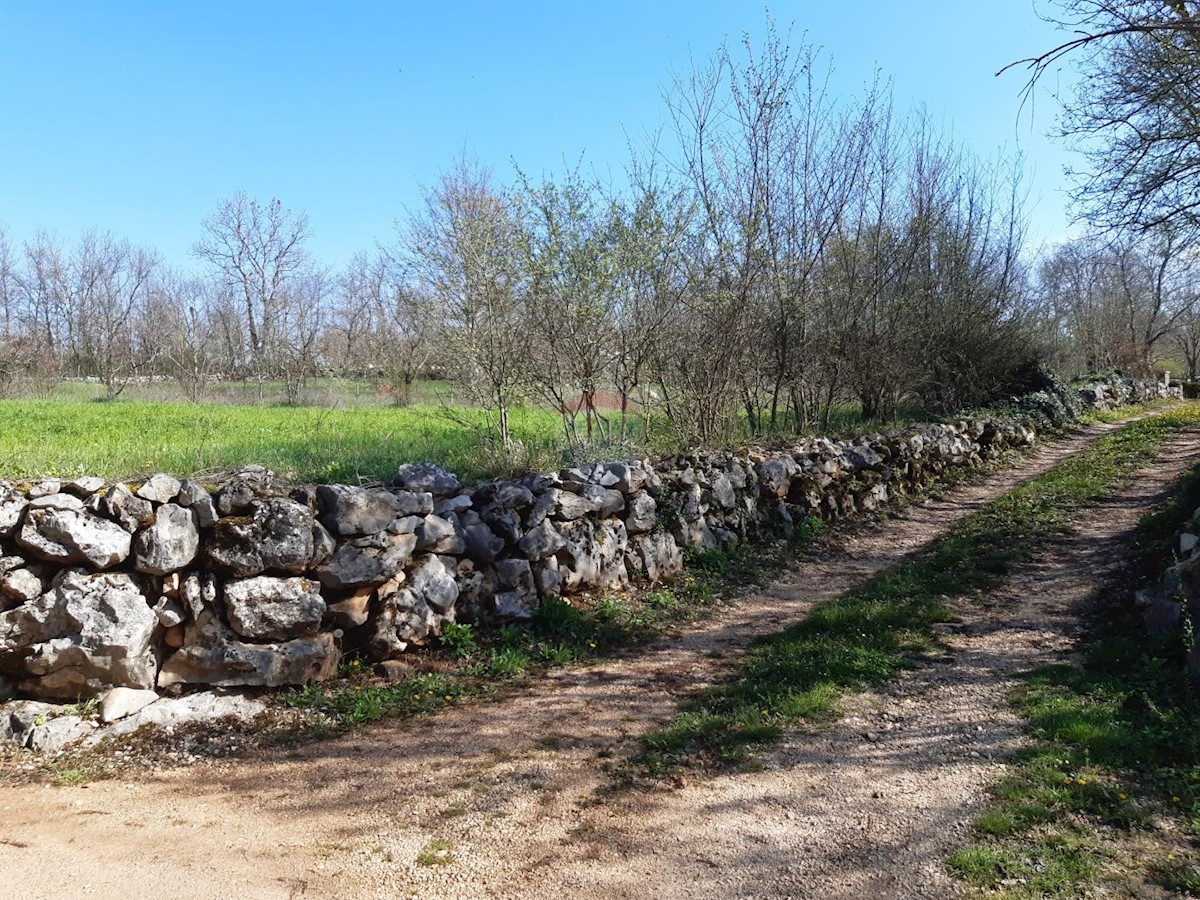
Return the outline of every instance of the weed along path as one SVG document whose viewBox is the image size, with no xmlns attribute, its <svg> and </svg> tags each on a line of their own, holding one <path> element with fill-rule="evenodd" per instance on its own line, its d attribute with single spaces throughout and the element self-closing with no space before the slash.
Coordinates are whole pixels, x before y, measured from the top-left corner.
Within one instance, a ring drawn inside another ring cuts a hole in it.
<svg viewBox="0 0 1200 900">
<path fill-rule="evenodd" d="M 1120 426 L 1095 424 L 1079 435 L 1044 447 L 1015 467 L 983 478 L 879 525 L 845 532 L 839 545 L 780 573 L 777 579 L 674 637 L 622 658 L 552 673 L 529 690 L 494 703 L 464 704 L 431 717 L 383 723 L 331 740 L 70 788 L 31 783 L 0 786 L 0 894 L 33 897 L 561 897 L 941 897 L 955 890 L 944 870 L 945 853 L 967 841 L 966 824 L 1020 732 L 1005 699 L 1016 671 L 1054 658 L 1068 648 L 1077 606 L 1119 561 L 1122 537 L 1167 485 L 1200 456 L 1200 431 L 1193 424 L 1169 434 L 1156 462 L 1090 512 L 1072 535 L 1046 541 L 981 602 L 951 602 L 962 623 L 927 627 L 944 641 L 924 665 L 874 690 L 846 697 L 833 725 L 785 730 L 781 741 L 753 758 L 753 770 L 693 772 L 691 756 L 705 754 L 704 743 L 676 746 L 656 785 L 614 777 L 638 770 L 647 732 L 669 733 L 683 698 L 709 695 L 735 668 L 755 659 L 746 646 L 871 581 L 1015 487 L 1088 449 Z"/>
</svg>

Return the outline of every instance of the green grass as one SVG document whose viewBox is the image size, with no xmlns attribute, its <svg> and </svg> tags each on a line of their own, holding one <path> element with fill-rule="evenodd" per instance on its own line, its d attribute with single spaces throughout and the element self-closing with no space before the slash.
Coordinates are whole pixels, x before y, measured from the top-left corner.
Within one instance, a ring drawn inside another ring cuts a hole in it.
<svg viewBox="0 0 1200 900">
<path fill-rule="evenodd" d="M 182 475 L 259 463 L 294 481 L 353 482 L 360 477 L 389 480 L 400 463 L 424 459 L 441 461 L 466 479 L 491 474 L 500 468 L 495 453 L 490 458 L 475 430 L 447 418 L 438 407 L 318 408 L 127 402 L 102 403 L 0 400 L 0 477 L 74 476 L 84 474 L 123 479 L 162 470 Z M 530 450 L 530 462 L 557 465 L 559 416 L 543 410 L 518 408 L 512 415 L 513 435 Z M 486 424 L 483 411 L 459 407 L 453 415 L 480 428 Z"/>
<path fill-rule="evenodd" d="M 1034 743 L 1020 753 L 1007 776 L 991 788 L 991 806 L 974 823 L 978 842 L 951 855 L 949 865 L 966 882 L 1007 897 L 1078 896 L 1090 885 L 1102 883 L 1107 891 L 1130 895 L 1146 881 L 1181 895 L 1200 896 L 1200 698 L 1184 672 L 1182 640 L 1156 641 L 1145 637 L 1125 591 L 1118 586 L 1101 599 L 1100 616 L 1088 641 L 1082 666 L 1048 666 L 1028 674 L 1012 698 Z M 1152 574 L 1171 558 L 1170 537 L 1200 502 L 1200 466 L 1181 479 L 1173 499 L 1140 522 L 1137 537 L 1143 570 Z M 985 864 L 990 859 L 1007 859 L 1021 866 L 1020 880 L 1012 884 L 1008 866 Z"/>
<path fill-rule="evenodd" d="M 670 725 L 646 735 L 639 761 L 642 772 L 659 777 L 681 768 L 714 767 L 743 763 L 754 749 L 778 739 L 789 724 L 832 717 L 841 694 L 885 683 L 941 646 L 933 624 L 953 619 L 947 600 L 988 590 L 1017 562 L 1029 558 L 1043 541 L 1070 528 L 1082 510 L 1146 462 L 1172 433 L 1200 420 L 1200 406 L 1189 406 L 1126 426 L 1028 484 L 1005 495 L 963 521 L 921 553 L 876 576 L 861 587 L 816 607 L 801 623 L 755 644 L 732 677 L 691 702 Z"/>
</svg>

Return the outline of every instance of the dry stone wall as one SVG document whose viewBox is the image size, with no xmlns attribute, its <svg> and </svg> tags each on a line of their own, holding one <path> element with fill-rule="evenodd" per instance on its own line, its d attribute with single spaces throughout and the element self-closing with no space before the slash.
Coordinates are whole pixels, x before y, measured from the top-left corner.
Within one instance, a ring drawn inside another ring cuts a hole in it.
<svg viewBox="0 0 1200 900">
<path fill-rule="evenodd" d="M 684 548 L 724 549 L 789 529 L 808 516 L 836 519 L 872 510 L 934 481 L 949 469 L 977 467 L 1005 451 L 1032 445 L 1036 435 L 1031 422 L 983 417 L 842 441 L 814 437 L 783 450 L 696 452 L 657 461 L 625 461 L 467 486 L 439 465 L 404 464 L 389 487 L 286 485 L 264 468 L 250 467 L 213 486 L 158 473 L 141 483 L 109 483 L 93 478 L 0 484 L 0 677 L 23 696 L 53 701 L 107 696 L 115 687 L 135 691 L 142 698 L 195 686 L 277 687 L 327 679 L 349 649 L 383 661 L 430 642 L 447 622 L 502 623 L 532 618 L 542 597 L 618 588 L 632 581 L 667 581 L 682 570 Z"/>
</svg>

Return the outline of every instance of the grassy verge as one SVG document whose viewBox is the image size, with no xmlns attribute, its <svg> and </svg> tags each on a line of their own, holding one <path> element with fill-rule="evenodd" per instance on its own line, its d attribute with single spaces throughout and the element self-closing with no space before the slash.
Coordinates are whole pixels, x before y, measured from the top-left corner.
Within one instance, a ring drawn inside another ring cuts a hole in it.
<svg viewBox="0 0 1200 900">
<path fill-rule="evenodd" d="M 545 598 L 531 623 L 503 627 L 494 632 L 477 632 L 469 625 L 448 626 L 436 651 L 414 655 L 414 671 L 398 683 L 388 683 L 374 676 L 369 667 L 353 659 L 347 661 L 336 681 L 314 684 L 286 695 L 287 706 L 319 714 L 318 727 L 302 729 L 318 736 L 324 731 L 346 729 L 387 718 L 426 715 L 465 699 L 490 697 L 524 683 L 528 677 L 551 668 L 590 662 L 654 640 L 668 628 L 700 616 L 722 602 L 728 588 L 746 586 L 777 570 L 778 561 L 811 541 L 822 530 L 820 520 L 810 520 L 791 542 L 776 553 L 711 551 L 688 555 L 688 572 L 672 585 L 603 595 L 577 606 L 559 598 Z"/>
<path fill-rule="evenodd" d="M 802 622 L 753 646 L 733 677 L 691 702 L 670 725 L 644 736 L 645 747 L 637 762 L 649 776 L 661 776 L 683 767 L 700 768 L 741 763 L 753 749 L 779 738 L 789 724 L 833 716 L 841 694 L 884 683 L 941 646 L 933 625 L 951 618 L 947 600 L 990 588 L 1018 561 L 1029 558 L 1044 539 L 1069 529 L 1087 504 L 1098 499 L 1151 458 L 1171 434 L 1200 420 L 1200 407 L 1186 407 L 1125 426 L 1022 488 L 1015 489 L 963 521 L 921 553 L 877 576 L 856 590 L 818 606 Z"/>
<path fill-rule="evenodd" d="M 1102 601 L 1082 666 L 1052 666 L 1030 673 L 1013 697 L 1034 742 L 1019 755 L 1008 775 L 991 789 L 992 803 L 974 824 L 976 842 L 950 856 L 949 864 L 960 877 L 993 897 L 1079 896 L 1094 888 L 1118 896 L 1144 896 L 1147 884 L 1181 895 L 1200 896 L 1200 702 L 1182 667 L 1183 641 L 1161 642 L 1144 637 L 1124 591 L 1116 585 Z M 1141 521 L 1137 535 L 1143 566 L 1151 572 L 1171 557 L 1170 537 L 1200 502 L 1200 467 L 1181 480 L 1174 500 Z"/>
</svg>

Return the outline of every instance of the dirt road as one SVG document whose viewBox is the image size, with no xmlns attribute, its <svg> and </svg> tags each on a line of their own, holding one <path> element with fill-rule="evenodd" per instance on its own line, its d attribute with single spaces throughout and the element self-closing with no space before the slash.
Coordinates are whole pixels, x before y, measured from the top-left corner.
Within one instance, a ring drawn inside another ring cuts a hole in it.
<svg viewBox="0 0 1200 900">
<path fill-rule="evenodd" d="M 775 581 L 681 635 L 634 656 L 553 675 L 530 691 L 497 703 L 466 705 L 425 720 L 382 724 L 333 741 L 227 762 L 208 762 L 142 777 L 67 788 L 32 784 L 0 788 L 0 896 L 232 898 L 257 897 L 942 897 L 953 891 L 940 860 L 956 844 L 1020 729 L 1004 700 L 1015 672 L 1065 652 L 1075 625 L 1075 608 L 1119 562 L 1123 536 L 1168 484 L 1200 456 L 1200 433 L 1176 438 L 1156 465 L 1090 516 L 1079 532 L 1015 573 L 990 606 L 964 608 L 946 661 L 908 675 L 885 692 L 850 698 L 845 719 L 829 729 L 797 732 L 764 759 L 763 771 L 697 781 L 674 790 L 605 794 L 604 764 L 637 750 L 637 736 L 674 715 L 679 697 L 711 681 L 749 640 L 799 619 L 813 604 L 840 594 L 928 542 L 976 508 L 1078 451 L 1113 426 L 1095 426 L 1079 436 L 1043 448 L 1015 468 L 994 474 L 888 522 L 848 535 L 839 551 L 781 572 Z"/>
</svg>

